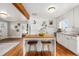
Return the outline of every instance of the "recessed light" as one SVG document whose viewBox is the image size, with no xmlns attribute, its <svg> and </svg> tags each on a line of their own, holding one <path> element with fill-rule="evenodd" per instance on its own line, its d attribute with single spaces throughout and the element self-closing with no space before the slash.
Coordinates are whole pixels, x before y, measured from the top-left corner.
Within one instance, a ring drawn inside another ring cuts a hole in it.
<svg viewBox="0 0 79 59">
<path fill-rule="evenodd" d="M 53 13 L 54 12 L 56 8 L 54 7 L 49 7 L 48 10 L 48 12 Z"/>
</svg>

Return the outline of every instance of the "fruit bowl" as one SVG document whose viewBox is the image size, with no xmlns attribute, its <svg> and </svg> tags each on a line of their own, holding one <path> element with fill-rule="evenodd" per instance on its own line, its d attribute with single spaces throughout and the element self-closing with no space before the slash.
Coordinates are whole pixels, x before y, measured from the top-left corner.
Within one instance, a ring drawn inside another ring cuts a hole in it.
<svg viewBox="0 0 79 59">
<path fill-rule="evenodd" d="M 44 36 L 46 34 L 42 32 L 43 33 L 39 33 L 39 36 Z"/>
</svg>

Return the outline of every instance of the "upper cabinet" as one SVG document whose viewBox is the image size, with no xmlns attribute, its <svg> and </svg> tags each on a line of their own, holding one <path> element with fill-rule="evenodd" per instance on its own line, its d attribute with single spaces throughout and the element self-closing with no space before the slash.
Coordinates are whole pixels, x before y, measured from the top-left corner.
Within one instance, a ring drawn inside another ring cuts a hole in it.
<svg viewBox="0 0 79 59">
<path fill-rule="evenodd" d="M 75 8 L 74 9 L 74 27 L 77 27 L 78 29 L 79 25 L 79 6 Z"/>
<path fill-rule="evenodd" d="M 73 27 L 73 10 L 71 10 L 69 11 L 59 18 L 59 23 L 58 21 L 59 25 L 59 28 L 62 28 L 62 30 L 65 30 L 66 28 Z"/>
<path fill-rule="evenodd" d="M 68 20 L 69 23 L 65 23 L 67 24 L 65 25 L 69 24 L 69 27 L 72 27 L 79 28 L 79 6 L 78 6 L 74 8 L 64 14 L 63 16 L 59 17 L 59 19 L 62 18 L 61 21 L 60 19 L 58 23 L 62 21 L 63 20 Z"/>
<path fill-rule="evenodd" d="M 68 27 L 73 27 L 73 10 L 68 11 L 63 17 L 63 20 L 68 20 L 68 23 L 66 23 L 70 26 Z"/>
</svg>

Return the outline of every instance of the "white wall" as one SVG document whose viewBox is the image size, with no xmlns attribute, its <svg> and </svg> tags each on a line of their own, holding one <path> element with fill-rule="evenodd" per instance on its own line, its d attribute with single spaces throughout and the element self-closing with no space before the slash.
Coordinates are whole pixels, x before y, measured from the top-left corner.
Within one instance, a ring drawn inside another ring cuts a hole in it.
<svg viewBox="0 0 79 59">
<path fill-rule="evenodd" d="M 26 17 L 14 6 L 10 3 L 4 3 L 0 4 L 0 11 L 6 12 L 8 15 L 8 17 L 3 17 L 2 20 L 0 15 L 0 22 L 2 21 L 7 22 L 8 25 L 4 26 L 8 28 L 7 31 L 6 30 L 5 28 L 3 32 L 5 35 L 6 33 L 4 32 L 7 32 L 8 37 L 8 38 L 12 37 L 16 38 L 17 37 L 21 37 L 22 35 L 22 30 L 23 32 L 22 28 L 22 24 L 19 28 L 19 32 L 15 32 L 17 31 L 14 29 L 15 24 L 16 26 L 18 22 L 22 23 L 23 22 L 28 23 L 25 21 L 27 21 Z M 4 34 L 3 36 L 5 36 Z M 1 25 L 2 24 L 0 24 L 0 25 Z"/>
<path fill-rule="evenodd" d="M 56 28 L 56 19 L 51 19 L 53 18 L 49 19 L 42 18 L 38 16 L 31 16 L 29 22 L 28 20 L 31 31 L 30 35 L 31 34 L 38 34 L 41 28 L 42 28 L 42 24 L 44 20 L 45 21 L 48 27 L 49 25 L 49 20 L 53 20 L 53 23 L 52 28 Z M 36 22 L 36 24 L 33 24 L 34 19 Z M 52 30 L 53 32 L 53 29 Z"/>
<path fill-rule="evenodd" d="M 10 38 L 21 38 L 24 31 L 23 28 L 23 24 L 25 24 L 27 25 L 27 22 L 13 22 L 8 22 L 8 24 L 9 30 L 8 28 L 9 32 L 10 33 L 8 33 Z M 16 29 L 19 29 L 19 32 L 16 31 Z M 15 26 L 17 26 L 19 27 L 18 28 L 15 28 Z M 19 24 L 17 23 L 20 23 L 20 26 L 17 25 Z M 24 25 L 24 26 L 25 26 L 26 25 Z"/>
</svg>

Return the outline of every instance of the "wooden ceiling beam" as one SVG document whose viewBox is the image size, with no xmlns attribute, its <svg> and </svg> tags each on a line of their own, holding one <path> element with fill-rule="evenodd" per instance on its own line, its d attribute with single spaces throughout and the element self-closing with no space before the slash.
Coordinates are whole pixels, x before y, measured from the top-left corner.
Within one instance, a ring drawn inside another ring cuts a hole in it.
<svg viewBox="0 0 79 59">
<path fill-rule="evenodd" d="M 28 20 L 30 16 L 29 15 L 27 11 L 23 5 L 22 3 L 11 3 L 24 15 Z"/>
</svg>

